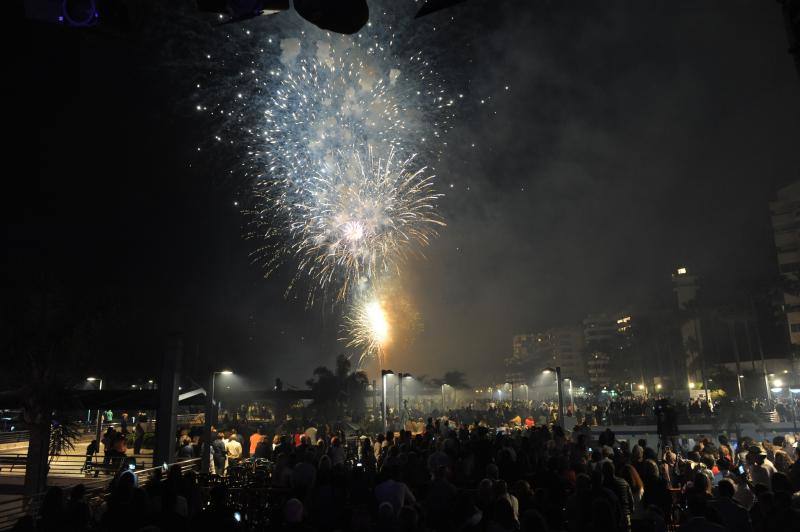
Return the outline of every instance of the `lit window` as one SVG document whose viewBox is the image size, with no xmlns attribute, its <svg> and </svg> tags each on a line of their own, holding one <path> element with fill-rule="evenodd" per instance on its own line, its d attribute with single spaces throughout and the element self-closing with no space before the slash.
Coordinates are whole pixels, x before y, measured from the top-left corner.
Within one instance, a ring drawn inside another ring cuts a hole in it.
<svg viewBox="0 0 800 532">
<path fill-rule="evenodd" d="M 684 267 L 682 267 L 677 269 L 677 274 L 679 275 L 683 275 L 687 274 L 687 269 Z"/>
</svg>

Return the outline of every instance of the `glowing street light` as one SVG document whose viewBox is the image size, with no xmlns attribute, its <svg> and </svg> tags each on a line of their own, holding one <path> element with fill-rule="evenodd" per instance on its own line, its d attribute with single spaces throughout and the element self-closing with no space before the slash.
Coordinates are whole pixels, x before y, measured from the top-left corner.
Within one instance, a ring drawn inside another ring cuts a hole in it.
<svg viewBox="0 0 800 532">
<path fill-rule="evenodd" d="M 202 471 L 208 473 L 210 470 L 210 456 L 211 430 L 214 419 L 215 405 L 214 395 L 215 391 L 215 383 L 217 375 L 232 375 L 233 371 L 226 369 L 219 371 L 213 371 L 210 377 L 209 384 L 209 388 L 206 394 L 206 404 L 204 430 L 206 441 L 206 448 L 202 450 L 201 463 Z"/>
<path fill-rule="evenodd" d="M 102 427 L 102 421 L 101 410 L 99 406 L 98 406 L 96 414 L 96 440 L 99 444 L 101 439 Z M 91 376 L 86 378 L 86 382 L 98 382 L 98 390 L 102 390 L 103 382 L 103 378 Z M 87 424 L 90 417 L 90 413 L 87 416 Z"/>
<path fill-rule="evenodd" d="M 408 373 L 398 373 L 398 409 L 400 413 L 401 424 L 402 428 L 405 428 L 405 424 L 403 422 L 403 417 L 405 410 L 403 404 L 403 381 L 406 379 L 413 379 L 412 375 Z"/>
<path fill-rule="evenodd" d="M 558 415 L 558 423 L 563 429 L 564 425 L 564 415 L 563 392 L 561 372 L 560 366 L 556 366 L 555 368 L 545 368 L 542 372 L 546 374 L 550 373 L 554 373 L 556 377 L 558 400 L 559 404 Z"/>
<path fill-rule="evenodd" d="M 381 370 L 382 382 L 382 415 L 383 419 L 384 431 L 388 430 L 388 416 L 387 393 L 387 380 L 390 375 L 394 375 L 394 371 L 386 369 L 388 370 Z"/>
</svg>

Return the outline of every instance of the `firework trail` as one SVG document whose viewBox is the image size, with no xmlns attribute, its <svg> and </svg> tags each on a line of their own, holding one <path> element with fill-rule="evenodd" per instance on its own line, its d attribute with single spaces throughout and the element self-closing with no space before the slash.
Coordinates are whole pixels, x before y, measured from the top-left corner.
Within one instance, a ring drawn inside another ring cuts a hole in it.
<svg viewBox="0 0 800 532">
<path fill-rule="evenodd" d="M 389 358 L 394 358 L 408 348 L 422 329 L 422 322 L 418 313 L 395 278 L 370 284 L 363 284 L 356 288 L 356 295 L 347 312 L 341 329 L 343 336 L 340 340 L 359 356 L 355 367 L 362 370 L 367 363 L 374 360 L 380 368 L 385 368 Z"/>
</svg>

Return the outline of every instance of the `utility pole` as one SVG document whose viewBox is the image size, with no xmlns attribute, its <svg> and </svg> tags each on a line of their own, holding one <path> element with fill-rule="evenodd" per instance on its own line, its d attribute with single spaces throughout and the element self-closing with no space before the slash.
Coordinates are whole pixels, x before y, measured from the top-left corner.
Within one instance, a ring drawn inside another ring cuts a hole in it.
<svg viewBox="0 0 800 532">
<path fill-rule="evenodd" d="M 741 367 L 740 354 L 736 337 L 735 325 L 736 321 L 732 319 L 728 321 L 729 334 L 732 344 L 734 352 L 736 365 L 736 377 L 738 392 L 738 398 L 741 402 L 743 398 L 742 394 L 741 375 Z"/>
</svg>

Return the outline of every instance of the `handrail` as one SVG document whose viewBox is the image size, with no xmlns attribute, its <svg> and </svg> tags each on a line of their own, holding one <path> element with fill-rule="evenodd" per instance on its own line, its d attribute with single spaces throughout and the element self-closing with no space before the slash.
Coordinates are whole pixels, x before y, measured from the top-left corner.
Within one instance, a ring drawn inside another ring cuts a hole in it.
<svg viewBox="0 0 800 532">
<path fill-rule="evenodd" d="M 21 517 L 29 515 L 35 518 L 38 512 L 39 505 L 47 492 L 42 492 L 30 497 L 24 496 L 0 502 L 0 531 L 10 530 Z M 94 502 L 99 502 L 112 478 L 100 478 L 77 483 L 73 485 L 61 487 L 66 491 L 78 484 L 83 484 L 87 489 L 87 497 Z M 136 471 L 132 471 L 140 486 L 146 485 L 150 478 L 150 474 L 162 469 L 164 466 L 157 466 Z M 189 469 L 200 464 L 200 457 L 167 464 L 167 469 L 178 464 L 184 472 Z"/>
<path fill-rule="evenodd" d="M 6 444 L 27 442 L 30 436 L 30 432 L 26 430 L 20 431 L 0 432 L 0 444 Z"/>
</svg>

